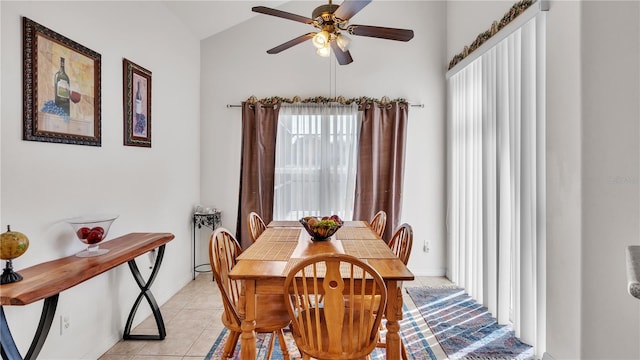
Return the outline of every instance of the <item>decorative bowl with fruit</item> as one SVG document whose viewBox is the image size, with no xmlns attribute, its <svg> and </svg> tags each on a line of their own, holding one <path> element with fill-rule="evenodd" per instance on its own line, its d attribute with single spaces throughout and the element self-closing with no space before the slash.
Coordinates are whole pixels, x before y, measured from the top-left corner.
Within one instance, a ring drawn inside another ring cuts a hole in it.
<svg viewBox="0 0 640 360">
<path fill-rule="evenodd" d="M 320 218 L 307 216 L 299 220 L 305 229 L 309 234 L 313 240 L 320 241 L 325 240 L 329 238 L 343 225 L 343 221 L 337 215 L 333 215 Z"/>
<path fill-rule="evenodd" d="M 98 215 L 89 215 L 72 218 L 66 220 L 72 227 L 78 239 L 89 246 L 85 250 L 75 255 L 79 257 L 91 257 L 101 255 L 107 253 L 109 249 L 101 249 L 98 244 L 105 239 L 111 225 L 118 215 L 104 214 Z"/>
</svg>

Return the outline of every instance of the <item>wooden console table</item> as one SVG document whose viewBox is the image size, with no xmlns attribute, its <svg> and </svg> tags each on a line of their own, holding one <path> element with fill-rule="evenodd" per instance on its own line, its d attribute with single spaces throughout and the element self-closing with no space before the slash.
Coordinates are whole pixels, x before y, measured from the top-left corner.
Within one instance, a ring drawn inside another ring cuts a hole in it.
<svg viewBox="0 0 640 360">
<path fill-rule="evenodd" d="M 131 233 L 100 244 L 100 248 L 110 249 L 108 253 L 95 257 L 81 258 L 74 255 L 36 265 L 18 271 L 24 277 L 21 281 L 9 284 L 0 285 L 0 347 L 2 358 L 6 360 L 17 360 L 22 359 L 10 331 L 3 309 L 4 305 L 26 305 L 44 299 L 44 304 L 39 324 L 30 347 L 24 359 L 36 359 L 47 337 L 54 317 L 59 295 L 63 291 L 127 262 L 132 273 L 141 291 L 132 308 L 125 327 L 123 339 L 162 340 L 166 335 L 164 324 L 160 310 L 150 288 L 157 274 L 162 261 L 166 244 L 175 237 L 170 233 Z M 159 331 L 159 335 L 131 335 L 130 331 L 135 314 L 143 297 L 147 300 L 152 310 Z M 144 281 L 135 262 L 135 258 L 156 248 L 158 252 L 153 268 L 148 280 Z"/>
</svg>

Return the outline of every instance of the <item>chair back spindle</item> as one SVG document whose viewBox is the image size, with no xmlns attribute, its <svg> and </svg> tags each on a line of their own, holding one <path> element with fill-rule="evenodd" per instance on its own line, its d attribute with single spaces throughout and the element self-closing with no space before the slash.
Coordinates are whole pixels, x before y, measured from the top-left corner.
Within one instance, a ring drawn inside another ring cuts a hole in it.
<svg viewBox="0 0 640 360">
<path fill-rule="evenodd" d="M 378 331 L 386 304 L 386 287 L 380 275 L 367 264 L 352 256 L 341 254 L 328 255 L 324 254 L 311 257 L 301 261 L 291 269 L 285 281 L 285 302 L 289 304 L 288 309 L 292 322 L 292 331 L 297 345 L 304 355 L 319 359 L 355 359 L 367 357 L 377 345 Z M 349 307 L 347 303 L 359 305 Z"/>
<path fill-rule="evenodd" d="M 251 212 L 248 216 L 247 220 L 248 230 L 253 244 L 266 228 L 266 226 L 262 218 L 255 212 Z"/>
<path fill-rule="evenodd" d="M 386 226 L 386 218 L 387 218 L 386 214 L 383 210 L 379 210 L 372 219 L 370 223 L 370 225 L 373 231 L 381 238 L 383 237 Z"/>
<path fill-rule="evenodd" d="M 211 265 L 215 281 L 221 293 L 226 316 L 228 321 L 238 325 L 239 326 L 241 320 L 237 311 L 238 302 L 240 298 L 241 286 L 240 281 L 229 279 L 229 273 L 237 262 L 236 258 L 242 253 L 242 248 L 230 232 L 223 228 L 218 228 L 211 236 L 209 247 L 210 265 Z"/>
<path fill-rule="evenodd" d="M 397 229 L 388 245 L 391 249 L 402 261 L 406 265 L 408 264 L 409 258 L 411 254 L 413 239 L 413 235 L 412 228 L 408 223 L 404 223 Z"/>
</svg>

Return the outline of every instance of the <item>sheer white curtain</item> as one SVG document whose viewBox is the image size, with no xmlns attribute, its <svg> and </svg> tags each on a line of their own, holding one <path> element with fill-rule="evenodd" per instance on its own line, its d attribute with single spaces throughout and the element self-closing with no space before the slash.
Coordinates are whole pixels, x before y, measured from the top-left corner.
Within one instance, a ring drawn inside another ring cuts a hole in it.
<svg viewBox="0 0 640 360">
<path fill-rule="evenodd" d="M 471 296 L 484 305 L 497 317 L 499 323 L 511 323 L 518 337 L 530 344 L 540 346 L 540 322 L 538 312 L 544 304 L 537 291 L 543 279 L 539 278 L 541 264 L 538 250 L 544 243 L 544 17 L 542 13 L 523 25 L 448 79 L 448 275 L 452 281 L 465 288 Z"/>
<path fill-rule="evenodd" d="M 294 220 L 306 216 L 316 216 L 336 214 L 345 220 L 353 217 L 358 142 L 361 123 L 357 104 L 346 105 L 336 104 L 312 104 L 302 103 L 292 105 L 284 104 L 279 112 L 276 148 L 274 199 L 273 218 L 279 220 Z"/>
</svg>

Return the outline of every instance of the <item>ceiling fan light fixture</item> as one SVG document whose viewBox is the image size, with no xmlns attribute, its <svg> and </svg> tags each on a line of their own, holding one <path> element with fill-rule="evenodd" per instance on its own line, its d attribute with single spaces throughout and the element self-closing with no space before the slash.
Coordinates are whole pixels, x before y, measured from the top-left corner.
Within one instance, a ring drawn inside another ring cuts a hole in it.
<svg viewBox="0 0 640 360">
<path fill-rule="evenodd" d="M 329 44 L 327 44 L 327 45 L 321 48 L 318 48 L 316 51 L 319 56 L 324 57 L 329 57 L 331 53 Z"/>
<path fill-rule="evenodd" d="M 329 33 L 324 30 L 319 32 L 314 36 L 312 41 L 315 47 L 319 49 L 323 48 L 328 46 L 329 40 Z"/>
<path fill-rule="evenodd" d="M 342 51 L 348 51 L 350 47 L 351 39 L 345 35 L 341 34 L 338 34 L 336 38 L 336 42 L 339 47 Z"/>
<path fill-rule="evenodd" d="M 334 5 L 332 0 L 325 0 L 329 3 L 321 5 L 313 10 L 311 18 L 272 8 L 261 6 L 252 7 L 253 12 L 264 14 L 298 22 L 313 26 L 315 29 L 268 50 L 267 54 L 276 54 L 301 43 L 310 40 L 316 49 L 317 54 L 321 56 L 330 56 L 332 52 L 340 65 L 346 65 L 352 63 L 353 59 L 349 51 L 351 39 L 347 35 L 359 36 L 391 40 L 407 42 L 414 37 L 414 30 L 366 25 L 354 25 L 349 23 L 352 18 L 373 0 L 343 0 L 341 5 Z"/>
</svg>

